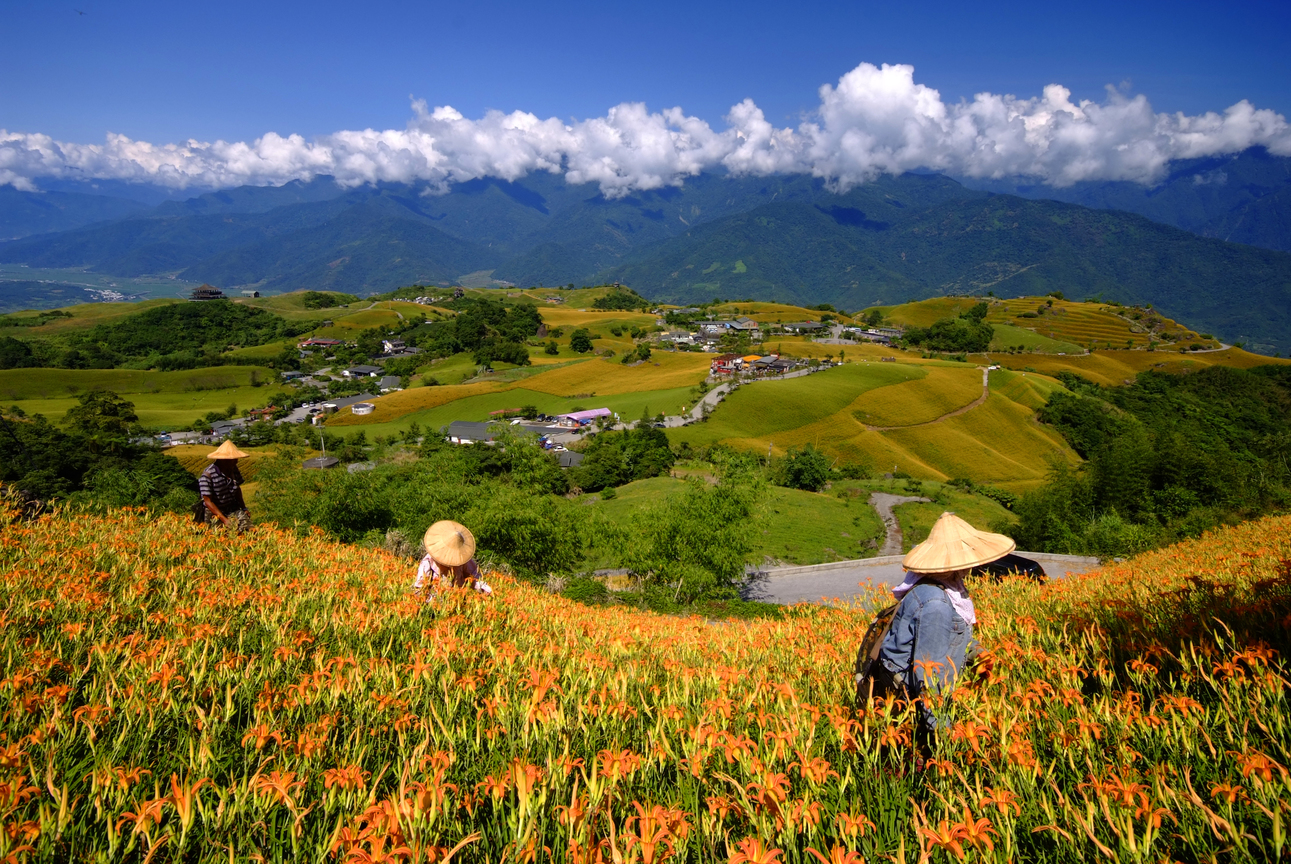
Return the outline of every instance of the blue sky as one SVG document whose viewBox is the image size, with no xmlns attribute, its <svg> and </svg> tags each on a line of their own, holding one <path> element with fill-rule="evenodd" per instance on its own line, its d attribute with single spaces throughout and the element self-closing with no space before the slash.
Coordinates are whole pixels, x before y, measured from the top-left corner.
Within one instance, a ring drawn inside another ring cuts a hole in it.
<svg viewBox="0 0 1291 864">
<path fill-rule="evenodd" d="M 346 184 L 417 181 L 441 187 L 483 175 L 514 180 L 538 169 L 562 173 L 572 182 L 597 182 L 608 196 L 679 183 L 706 169 L 750 174 L 809 172 L 842 189 L 882 174 L 925 168 L 973 178 L 1026 177 L 1059 186 L 1092 179 L 1156 183 L 1173 160 L 1229 153 L 1257 145 L 1291 157 L 1291 2 L 1251 2 L 1234 5 L 1185 3 L 981 4 L 769 2 L 537 3 L 530 2 L 204 3 L 67 1 L 67 5 L 8 1 L 0 24 L 0 183 L 35 191 L 41 178 L 159 183 L 176 189 L 284 182 L 327 174 Z"/>
<path fill-rule="evenodd" d="M 0 129 L 46 133 L 64 141 L 100 141 L 108 130 L 156 142 L 196 139 L 252 139 L 268 131 L 314 136 L 342 129 L 399 128 L 409 120 L 408 95 L 453 106 L 470 118 L 489 108 L 563 118 L 596 116 L 620 101 L 645 101 L 652 110 L 677 105 L 717 126 L 732 104 L 751 96 L 774 125 L 794 125 L 818 104 L 816 90 L 863 62 L 913 64 L 917 81 L 937 89 L 948 102 L 985 90 L 1034 97 L 1046 83 L 1064 83 L 1076 98 L 1101 99 L 1104 84 L 1124 85 L 1147 95 L 1156 111 L 1218 111 L 1241 99 L 1291 115 L 1291 3 L 869 3 L 767 2 L 535 3 L 531 2 L 219 3 L 106 3 L 98 0 L 34 3 L 8 1 L 0 36 Z"/>
</svg>

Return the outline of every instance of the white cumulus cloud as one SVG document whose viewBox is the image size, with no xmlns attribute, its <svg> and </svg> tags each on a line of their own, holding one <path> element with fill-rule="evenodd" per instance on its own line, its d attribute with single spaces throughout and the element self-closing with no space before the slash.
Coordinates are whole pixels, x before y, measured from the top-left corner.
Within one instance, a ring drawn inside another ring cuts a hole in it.
<svg viewBox="0 0 1291 864">
<path fill-rule="evenodd" d="M 1033 98 L 979 92 L 973 99 L 947 103 L 937 90 L 915 81 L 913 66 L 863 63 L 820 91 L 820 106 L 796 128 L 775 128 L 751 98 L 732 106 L 720 131 L 677 107 L 653 113 L 642 103 L 621 103 L 602 116 L 569 123 L 524 112 L 490 111 L 477 120 L 446 106 L 431 109 L 423 99 L 412 102 L 413 115 L 405 129 L 341 131 L 309 140 L 270 132 L 252 142 L 197 142 L 157 145 L 109 133 L 102 144 L 65 143 L 42 134 L 0 131 L 0 184 L 35 190 L 41 178 L 115 179 L 181 188 L 279 184 L 328 174 L 346 186 L 388 181 L 427 181 L 439 189 L 481 176 L 515 180 L 535 171 L 561 173 L 571 183 L 596 183 L 607 197 L 683 183 L 686 178 L 719 166 L 734 174 L 810 173 L 842 190 L 880 175 L 923 168 L 976 178 L 1026 177 L 1059 187 L 1085 180 L 1126 180 L 1149 184 L 1161 178 L 1171 160 L 1229 153 L 1260 145 L 1279 155 L 1291 155 L 1291 127 L 1284 116 L 1241 101 L 1223 111 L 1195 115 L 1156 113 L 1144 95 L 1127 96 L 1111 87 L 1102 102 L 1072 100 L 1068 89 L 1053 83 Z"/>
</svg>

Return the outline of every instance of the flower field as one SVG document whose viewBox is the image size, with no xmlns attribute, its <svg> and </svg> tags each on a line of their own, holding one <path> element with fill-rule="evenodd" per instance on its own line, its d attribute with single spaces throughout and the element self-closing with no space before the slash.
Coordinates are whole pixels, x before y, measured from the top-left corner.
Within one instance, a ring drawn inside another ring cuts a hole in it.
<svg viewBox="0 0 1291 864">
<path fill-rule="evenodd" d="M 1291 727 L 1285 654 L 1291 611 L 1291 518 L 1266 518 L 1073 580 L 1040 587 L 1017 581 L 975 587 L 987 655 L 964 678 L 925 770 L 915 771 L 908 715 L 886 704 L 853 714 L 849 666 L 869 618 L 866 608 L 800 608 L 781 621 L 714 622 L 579 605 L 497 575 L 493 598 L 450 592 L 427 606 L 408 594 L 410 567 L 389 554 L 258 527 L 243 537 L 197 530 L 177 517 L 124 512 L 109 518 L 57 515 L 26 523 L 0 510 L 0 861 L 660 861 L 798 862 L 1275 860 L 1289 856 Z"/>
</svg>

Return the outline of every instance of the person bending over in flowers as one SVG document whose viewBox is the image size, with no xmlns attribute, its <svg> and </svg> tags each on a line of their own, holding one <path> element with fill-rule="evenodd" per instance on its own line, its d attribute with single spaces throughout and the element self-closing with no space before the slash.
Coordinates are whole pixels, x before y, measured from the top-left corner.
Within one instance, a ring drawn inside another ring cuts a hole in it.
<svg viewBox="0 0 1291 864">
<path fill-rule="evenodd" d="M 413 591 L 425 591 L 428 601 L 433 598 L 441 586 L 468 587 L 486 594 L 492 594 L 492 588 L 481 579 L 478 566 L 474 558 L 475 540 L 469 529 L 459 523 L 447 519 L 432 524 L 424 536 L 425 557 L 420 561 L 413 587 Z"/>
<path fill-rule="evenodd" d="M 899 603 L 874 665 L 874 695 L 893 696 L 913 701 L 924 695 L 946 697 L 952 693 L 956 677 L 979 648 L 972 635 L 976 619 L 973 602 L 963 580 L 971 568 L 994 561 L 1012 552 L 1016 543 L 1006 536 L 979 531 L 949 511 L 941 516 L 924 542 L 914 547 L 903 560 L 906 578 L 892 590 Z M 927 701 L 920 701 L 916 737 L 926 755 L 940 722 Z"/>
</svg>

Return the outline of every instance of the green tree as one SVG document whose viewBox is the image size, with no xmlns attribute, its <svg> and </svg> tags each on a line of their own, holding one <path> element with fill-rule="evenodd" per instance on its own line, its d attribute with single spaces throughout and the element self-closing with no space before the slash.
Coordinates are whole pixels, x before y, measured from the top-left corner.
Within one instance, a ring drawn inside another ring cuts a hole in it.
<svg viewBox="0 0 1291 864">
<path fill-rule="evenodd" d="M 684 491 L 671 496 L 663 502 L 640 512 L 623 539 L 627 544 L 625 563 L 630 571 L 645 582 L 672 590 L 674 602 L 690 603 L 697 600 L 734 597 L 736 584 L 744 578 L 745 562 L 752 549 L 752 518 L 757 501 L 757 493 L 753 487 L 726 482 L 710 487 L 698 480 L 691 480 Z"/>
<path fill-rule="evenodd" d="M 591 352 L 593 348 L 590 336 L 589 331 L 584 328 L 579 328 L 571 334 L 570 348 L 574 351 L 581 354 Z"/>
<path fill-rule="evenodd" d="M 825 455 L 808 444 L 801 450 L 790 450 L 782 465 L 782 485 L 792 488 L 816 492 L 824 488 L 830 477 L 830 463 Z"/>
<path fill-rule="evenodd" d="M 105 390 L 93 390 L 81 394 L 78 398 L 78 403 L 66 412 L 63 422 L 68 429 L 96 440 L 124 439 L 138 432 L 138 418 L 133 404 L 113 392 Z"/>
<path fill-rule="evenodd" d="M 553 340 L 551 340 L 546 343 L 544 350 L 547 355 L 551 355 L 553 356 L 558 355 L 559 351 L 558 344 Z"/>
</svg>

